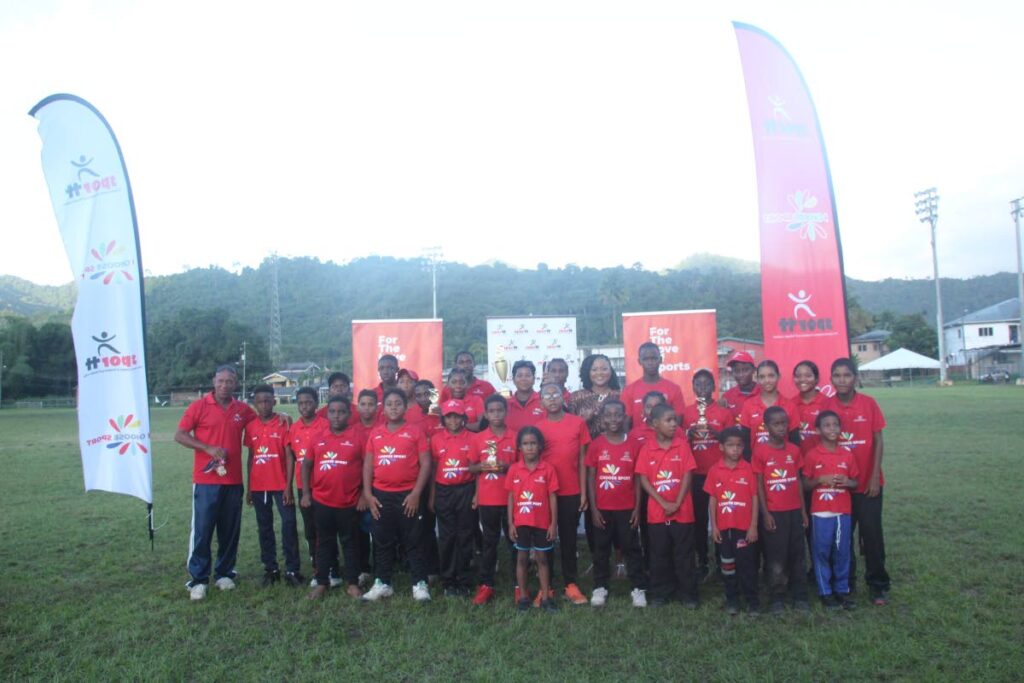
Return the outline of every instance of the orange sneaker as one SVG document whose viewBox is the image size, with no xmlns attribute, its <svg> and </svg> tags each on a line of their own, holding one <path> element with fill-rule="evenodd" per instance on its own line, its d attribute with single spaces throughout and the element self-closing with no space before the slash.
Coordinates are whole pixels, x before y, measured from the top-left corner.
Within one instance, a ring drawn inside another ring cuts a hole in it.
<svg viewBox="0 0 1024 683">
<path fill-rule="evenodd" d="M 481 584 L 478 589 L 472 601 L 473 605 L 485 605 L 491 600 L 494 594 L 494 589 L 488 585 Z"/>
<path fill-rule="evenodd" d="M 588 600 L 584 594 L 580 590 L 576 584 L 571 583 L 566 586 L 564 593 L 565 599 L 576 605 L 588 604 Z"/>
<path fill-rule="evenodd" d="M 542 600 L 545 598 L 540 590 L 538 592 L 533 602 L 533 607 L 540 608 Z M 554 599 L 554 590 L 549 588 L 548 595 L 548 599 Z"/>
</svg>

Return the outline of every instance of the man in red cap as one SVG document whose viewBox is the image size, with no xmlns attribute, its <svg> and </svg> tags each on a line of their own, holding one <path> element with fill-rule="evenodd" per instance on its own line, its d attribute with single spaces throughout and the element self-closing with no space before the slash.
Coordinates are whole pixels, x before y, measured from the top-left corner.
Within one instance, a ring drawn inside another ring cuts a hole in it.
<svg viewBox="0 0 1024 683">
<path fill-rule="evenodd" d="M 729 409 L 737 420 L 747 399 L 758 395 L 759 387 L 754 380 L 755 370 L 755 363 L 751 353 L 744 351 L 734 352 L 726 364 L 737 384 L 721 394 L 720 404 Z"/>
</svg>

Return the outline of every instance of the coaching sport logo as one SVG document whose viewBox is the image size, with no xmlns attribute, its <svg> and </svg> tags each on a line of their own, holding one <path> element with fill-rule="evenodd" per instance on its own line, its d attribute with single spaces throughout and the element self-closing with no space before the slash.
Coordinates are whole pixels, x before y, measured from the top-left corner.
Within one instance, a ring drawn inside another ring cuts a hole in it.
<svg viewBox="0 0 1024 683">
<path fill-rule="evenodd" d="M 107 421 L 113 431 L 85 441 L 88 446 L 93 446 L 104 442 L 107 449 L 116 449 L 118 455 L 124 455 L 130 453 L 148 454 L 148 448 L 141 442 L 149 439 L 149 434 L 141 430 L 141 421 L 133 414 L 110 417 Z"/>
</svg>

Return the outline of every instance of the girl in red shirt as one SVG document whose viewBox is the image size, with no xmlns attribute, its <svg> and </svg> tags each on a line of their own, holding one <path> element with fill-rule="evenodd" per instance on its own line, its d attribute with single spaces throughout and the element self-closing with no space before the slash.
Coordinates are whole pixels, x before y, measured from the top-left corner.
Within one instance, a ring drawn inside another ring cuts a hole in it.
<svg viewBox="0 0 1024 683">
<path fill-rule="evenodd" d="M 749 397 L 744 403 L 739 419 L 739 425 L 748 432 L 748 444 L 743 456 L 749 461 L 752 455 L 754 445 L 758 443 L 766 443 L 769 438 L 763 417 L 765 409 L 774 405 L 782 407 L 786 412 L 789 419 L 788 430 L 790 440 L 795 444 L 799 444 L 799 424 L 796 413 L 790 400 L 779 392 L 777 387 L 780 376 L 778 365 L 773 360 L 764 360 L 757 367 L 756 375 L 760 390 L 758 395 Z"/>
</svg>

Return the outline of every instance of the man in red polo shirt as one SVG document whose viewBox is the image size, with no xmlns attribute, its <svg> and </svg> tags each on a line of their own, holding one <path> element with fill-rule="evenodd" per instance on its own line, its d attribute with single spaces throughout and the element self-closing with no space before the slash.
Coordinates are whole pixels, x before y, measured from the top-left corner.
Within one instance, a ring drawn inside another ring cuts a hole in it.
<svg viewBox="0 0 1024 683">
<path fill-rule="evenodd" d="M 719 404 L 729 409 L 738 423 L 745 401 L 750 398 L 756 396 L 760 393 L 759 385 L 754 381 L 755 371 L 755 365 L 753 357 L 747 352 L 736 352 L 727 360 L 727 365 L 736 381 L 736 385 L 722 393 Z"/>
<path fill-rule="evenodd" d="M 457 353 L 454 362 L 454 367 L 460 369 L 465 373 L 467 382 L 466 396 L 477 397 L 482 401 L 496 392 L 494 387 L 487 381 L 474 376 L 475 366 L 475 359 L 472 353 L 466 349 Z M 448 387 L 443 386 L 440 395 L 440 401 L 444 402 L 453 398 Z"/>
<path fill-rule="evenodd" d="M 660 365 L 662 361 L 662 355 L 657 345 L 649 341 L 640 345 L 638 353 L 638 359 L 643 371 L 643 377 L 627 385 L 621 393 L 620 398 L 626 406 L 633 427 L 641 424 L 644 418 L 643 409 L 644 398 L 650 391 L 659 391 L 666 397 L 666 401 L 678 416 L 682 415 L 685 407 L 685 403 L 680 387 L 674 383 L 660 376 Z"/>
<path fill-rule="evenodd" d="M 176 442 L 194 451 L 193 483 L 193 508 L 188 569 L 191 578 L 186 585 L 193 600 L 205 599 L 211 568 L 211 541 L 216 531 L 218 539 L 218 556 L 213 570 L 217 587 L 224 591 L 234 589 L 235 568 L 240 532 L 243 493 L 241 453 L 242 437 L 245 426 L 257 416 L 247 404 L 232 398 L 238 382 L 234 366 L 222 365 L 215 371 L 213 391 L 189 406 L 180 421 L 174 437 Z"/>
</svg>

